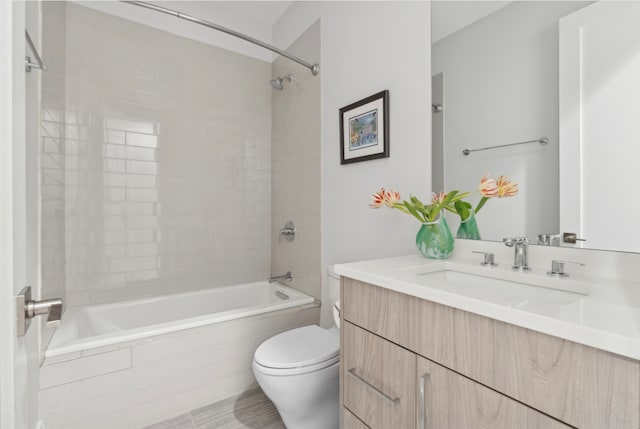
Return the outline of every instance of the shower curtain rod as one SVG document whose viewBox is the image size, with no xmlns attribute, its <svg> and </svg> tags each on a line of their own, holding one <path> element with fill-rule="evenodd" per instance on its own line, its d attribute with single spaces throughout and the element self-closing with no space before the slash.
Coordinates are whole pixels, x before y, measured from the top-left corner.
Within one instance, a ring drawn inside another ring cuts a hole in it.
<svg viewBox="0 0 640 429">
<path fill-rule="evenodd" d="M 230 29 L 211 22 L 188 15 L 177 11 L 140 1 L 119 0 L 125 3 L 146 8 L 167 14 L 198 24 L 223 32 L 259 46 L 285 57 L 302 65 L 310 70 L 313 75 L 317 75 L 319 71 L 319 64 L 311 64 L 285 51 L 270 45 L 257 39 L 251 37 Z"/>
</svg>

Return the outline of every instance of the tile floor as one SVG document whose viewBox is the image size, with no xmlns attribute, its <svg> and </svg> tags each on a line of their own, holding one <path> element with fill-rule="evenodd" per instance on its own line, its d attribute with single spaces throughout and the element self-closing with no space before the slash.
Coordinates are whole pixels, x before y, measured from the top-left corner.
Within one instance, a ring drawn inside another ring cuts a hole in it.
<svg viewBox="0 0 640 429">
<path fill-rule="evenodd" d="M 195 409 L 188 413 L 146 427 L 143 429 L 286 429 L 274 405 L 264 394 L 260 388 L 242 393 L 238 396 L 226 399 L 219 402 Z"/>
</svg>

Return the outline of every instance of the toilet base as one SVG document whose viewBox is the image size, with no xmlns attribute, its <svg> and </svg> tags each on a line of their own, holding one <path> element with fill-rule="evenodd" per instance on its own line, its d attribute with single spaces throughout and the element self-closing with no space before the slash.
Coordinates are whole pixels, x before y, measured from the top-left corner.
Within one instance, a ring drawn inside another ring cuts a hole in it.
<svg viewBox="0 0 640 429">
<path fill-rule="evenodd" d="M 256 379 L 267 397 L 271 399 L 280 414 L 287 429 L 339 429 L 339 362 L 325 368 L 310 373 L 287 376 L 267 375 L 260 372 L 258 365 L 254 361 L 253 368 Z"/>
</svg>

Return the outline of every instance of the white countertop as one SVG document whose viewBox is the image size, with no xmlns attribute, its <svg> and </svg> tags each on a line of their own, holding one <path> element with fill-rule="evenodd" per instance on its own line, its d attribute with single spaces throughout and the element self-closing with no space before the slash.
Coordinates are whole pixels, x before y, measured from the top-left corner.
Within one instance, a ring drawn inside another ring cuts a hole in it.
<svg viewBox="0 0 640 429">
<path fill-rule="evenodd" d="M 475 260 L 431 260 L 416 255 L 334 265 L 335 272 L 340 275 L 441 304 L 625 356 L 640 360 L 640 281 L 577 277 L 555 278 L 546 275 L 546 270 L 536 269 L 523 273 L 512 270 L 510 264 L 501 264 L 497 267 L 483 267 Z"/>
</svg>

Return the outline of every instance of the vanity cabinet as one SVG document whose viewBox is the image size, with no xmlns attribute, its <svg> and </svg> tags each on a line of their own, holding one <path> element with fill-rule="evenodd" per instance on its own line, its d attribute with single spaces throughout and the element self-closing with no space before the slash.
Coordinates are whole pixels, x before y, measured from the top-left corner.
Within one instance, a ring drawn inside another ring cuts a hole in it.
<svg viewBox="0 0 640 429">
<path fill-rule="evenodd" d="M 562 339 L 355 280 L 342 277 L 342 394 L 344 411 L 353 413 L 356 422 L 372 428 L 435 429 L 493 428 L 498 429 L 525 428 L 640 429 L 640 362 Z M 344 429 L 360 427 L 343 418 Z"/>
</svg>

